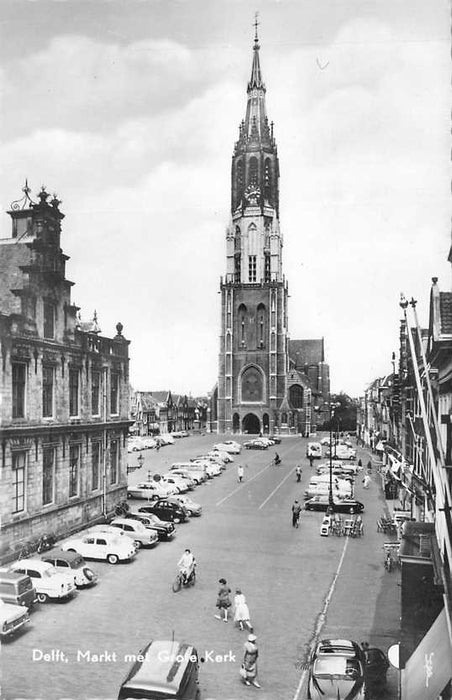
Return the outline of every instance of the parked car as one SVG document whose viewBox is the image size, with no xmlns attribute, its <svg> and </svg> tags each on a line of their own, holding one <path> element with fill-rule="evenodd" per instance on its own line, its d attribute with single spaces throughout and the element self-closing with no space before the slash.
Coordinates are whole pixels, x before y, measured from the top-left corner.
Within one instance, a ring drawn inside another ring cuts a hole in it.
<svg viewBox="0 0 452 700">
<path fill-rule="evenodd" d="M 144 499 L 151 499 L 154 497 L 160 497 L 170 495 L 170 492 L 174 492 L 174 488 L 167 487 L 160 484 L 160 482 L 151 481 L 149 482 L 140 482 L 133 486 L 128 486 L 127 491 L 127 498 Z"/>
<path fill-rule="evenodd" d="M 241 445 L 234 441 L 225 441 L 225 442 L 214 445 L 214 449 L 232 454 L 241 454 Z"/>
<path fill-rule="evenodd" d="M 324 437 L 320 440 L 320 444 L 323 446 L 329 446 L 330 444 L 330 438 L 328 437 Z M 333 443 L 334 445 L 334 441 L 332 440 Z"/>
<path fill-rule="evenodd" d="M 200 694 L 198 683 L 198 658 L 196 649 L 190 645 L 174 641 L 152 641 L 141 650 L 120 687 L 118 700 L 128 700 L 132 698 L 145 698 L 149 700 L 158 700 L 164 698 L 178 700 L 199 700 Z"/>
<path fill-rule="evenodd" d="M 281 444 L 281 437 L 274 435 L 268 435 L 269 439 L 271 439 L 274 444 Z"/>
<path fill-rule="evenodd" d="M 29 622 L 29 617 L 28 610 L 22 606 L 5 602 L 0 599 L 0 637 L 3 639 L 15 633 L 27 623 Z"/>
<path fill-rule="evenodd" d="M 350 482 L 342 480 L 340 481 L 336 479 L 333 485 L 333 496 L 338 499 L 349 498 L 353 497 L 353 490 Z M 329 481 L 318 483 L 309 483 L 304 493 L 304 498 L 308 499 L 316 495 L 329 494 Z"/>
<path fill-rule="evenodd" d="M 30 609 L 37 601 L 37 596 L 36 591 L 29 576 L 15 572 L 7 570 L 0 570 L 0 598 L 3 602 L 17 605 L 24 606 Z"/>
<path fill-rule="evenodd" d="M 346 498 L 340 500 L 336 498 L 333 498 L 335 512 L 342 513 L 348 513 L 352 514 L 356 513 L 360 513 L 364 511 L 364 504 L 361 502 L 354 499 Z M 326 511 L 329 505 L 329 495 L 317 495 L 306 500 L 304 506 L 306 510 Z"/>
<path fill-rule="evenodd" d="M 375 692 L 380 695 L 381 695 L 386 685 L 386 677 L 388 669 L 390 665 L 387 657 L 381 649 L 367 646 L 363 648 L 365 660 L 365 667 L 366 685 L 367 689 Z"/>
<path fill-rule="evenodd" d="M 163 498 L 165 499 L 160 499 L 140 508 L 139 507 L 139 512 L 146 513 L 152 513 L 158 516 L 162 520 L 172 522 L 185 522 L 188 517 L 186 510 L 181 504 L 176 501 L 169 498 Z"/>
<path fill-rule="evenodd" d="M 141 437 L 136 436 L 132 437 L 128 437 L 128 453 L 139 451 L 140 451 L 147 448 L 146 447 L 145 443 Z"/>
<path fill-rule="evenodd" d="M 258 438 L 259 439 L 255 439 L 248 441 L 244 442 L 243 446 L 247 449 L 264 450 L 268 449 L 269 445 L 264 441 L 263 440 Z"/>
<path fill-rule="evenodd" d="M 76 589 L 73 575 L 63 574 L 59 572 L 50 564 L 39 559 L 30 558 L 16 561 L 10 565 L 10 570 L 19 573 L 24 574 L 30 577 L 36 590 L 37 598 L 40 603 L 44 603 L 51 599 L 65 599 L 70 597 L 75 593 Z"/>
<path fill-rule="evenodd" d="M 156 440 L 152 437 L 148 436 L 145 436 L 141 438 L 141 439 L 146 449 L 151 449 L 155 448 L 157 444 Z"/>
<path fill-rule="evenodd" d="M 156 545 L 158 541 L 158 536 L 156 532 L 151 531 L 142 523 L 140 521 L 128 518 L 115 518 L 110 524 L 111 526 L 123 531 L 125 535 L 132 539 L 138 549 L 143 546 L 148 547 Z"/>
<path fill-rule="evenodd" d="M 161 443 L 162 441 L 164 445 L 170 445 L 174 444 L 175 441 L 173 437 L 169 434 L 160 434 L 159 437 Z"/>
<path fill-rule="evenodd" d="M 176 529 L 173 523 L 169 522 L 165 522 L 152 513 L 144 513 L 136 511 L 132 511 L 128 513 L 128 518 L 139 520 L 142 522 L 146 528 L 153 530 L 157 535 L 159 540 L 170 540 L 176 535 Z"/>
<path fill-rule="evenodd" d="M 323 457 L 322 456 L 322 446 L 320 442 L 310 442 L 307 444 L 306 453 L 306 457 L 319 458 Z"/>
<path fill-rule="evenodd" d="M 121 537 L 119 532 L 115 534 L 111 534 L 107 532 L 88 532 L 77 537 L 70 539 L 62 544 L 62 548 L 66 551 L 71 551 L 78 552 L 81 556 L 85 558 L 106 560 L 110 564 L 116 564 L 120 561 L 129 561 L 136 555 L 136 548 L 129 538 L 125 536 Z M 117 530 L 117 528 L 112 529 Z"/>
<path fill-rule="evenodd" d="M 205 465 L 197 464 L 190 462 L 183 462 L 181 463 L 173 463 L 169 471 L 177 473 L 175 471 L 182 468 L 187 472 L 195 479 L 200 483 L 206 481 L 208 477 Z"/>
<path fill-rule="evenodd" d="M 208 478 L 212 478 L 221 474 L 221 469 L 218 465 L 211 462 L 207 459 L 200 459 L 193 462 L 192 461 L 192 465 L 197 465 L 204 469 L 205 469 Z"/>
<path fill-rule="evenodd" d="M 323 640 L 318 643 L 311 657 L 310 663 L 307 696 L 310 700 L 336 700 L 340 698 L 353 698 L 353 700 L 364 700 L 366 695 L 365 680 L 365 660 L 363 652 L 357 643 L 348 640 L 338 639 Z"/>
<path fill-rule="evenodd" d="M 190 497 L 181 495 L 176 495 L 178 496 L 173 497 L 182 504 L 186 510 L 189 516 L 200 516 L 202 513 L 202 509 L 201 505 L 193 501 Z"/>
<path fill-rule="evenodd" d="M 95 584 L 98 580 L 98 574 L 88 566 L 81 555 L 75 552 L 65 551 L 59 547 L 51 550 L 41 556 L 42 561 L 49 563 L 59 572 L 68 574 L 74 577 L 74 582 L 77 588 L 87 587 Z"/>
<path fill-rule="evenodd" d="M 202 461 L 214 464 L 219 466 L 222 470 L 226 469 L 226 461 L 221 458 L 218 453 L 209 453 L 205 455 L 199 455 L 195 458 L 191 458 L 190 462 Z"/>
<path fill-rule="evenodd" d="M 186 481 L 180 477 L 177 477 L 177 475 L 170 473 L 162 475 L 161 481 L 164 485 L 168 485 L 177 489 L 176 493 L 183 493 L 187 492 L 191 487 L 191 489 L 194 487 L 188 485 Z"/>
<path fill-rule="evenodd" d="M 207 454 L 217 455 L 226 463 L 232 463 L 234 462 L 234 458 L 228 452 L 223 450 L 217 449 L 215 447 Z"/>
<path fill-rule="evenodd" d="M 190 475 L 189 471 L 183 469 L 179 469 L 175 468 L 177 469 L 172 469 L 170 473 L 174 475 L 183 479 L 187 484 L 190 491 L 197 485 L 201 483 L 201 479 L 198 480 L 195 475 Z"/>
</svg>

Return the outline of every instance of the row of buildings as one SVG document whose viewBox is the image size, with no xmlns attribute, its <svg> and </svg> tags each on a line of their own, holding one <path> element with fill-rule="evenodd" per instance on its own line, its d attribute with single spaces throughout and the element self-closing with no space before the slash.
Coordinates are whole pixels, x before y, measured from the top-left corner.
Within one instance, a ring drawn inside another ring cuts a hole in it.
<svg viewBox="0 0 452 700">
<path fill-rule="evenodd" d="M 137 391 L 131 393 L 131 417 L 134 421 L 129 432 L 141 436 L 163 434 L 170 433 L 174 431 L 205 430 L 207 425 L 209 404 L 207 397 L 196 398 L 185 395 L 175 394 L 170 391 Z"/>
<path fill-rule="evenodd" d="M 428 328 L 419 326 L 415 300 L 400 299 L 403 316 L 400 325 L 398 353 L 393 355 L 391 372 L 372 381 L 361 400 L 358 415 L 358 437 L 382 458 L 387 499 L 395 499 L 396 508 L 405 512 L 408 518 L 402 530 L 400 549 L 401 571 L 401 628 L 400 632 L 401 670 L 401 700 L 449 700 L 452 696 L 452 382 L 452 291 L 440 291 L 437 278 L 432 278 Z M 448 259 L 452 264 L 452 249 Z"/>
</svg>

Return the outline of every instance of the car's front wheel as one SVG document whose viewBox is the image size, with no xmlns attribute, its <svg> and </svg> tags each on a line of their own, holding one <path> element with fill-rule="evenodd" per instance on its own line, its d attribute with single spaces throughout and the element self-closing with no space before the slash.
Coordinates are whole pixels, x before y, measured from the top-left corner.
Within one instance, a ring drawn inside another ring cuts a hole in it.
<svg viewBox="0 0 452 700">
<path fill-rule="evenodd" d="M 134 543 L 137 549 L 140 549 L 142 545 L 141 541 L 137 540 L 135 540 Z"/>
<path fill-rule="evenodd" d="M 44 593 L 37 593 L 37 599 L 39 603 L 46 603 L 48 600 L 48 595 Z"/>
<path fill-rule="evenodd" d="M 108 563 L 114 565 L 118 563 L 119 559 L 119 557 L 115 554 L 109 554 L 108 553 L 107 558 Z"/>
</svg>

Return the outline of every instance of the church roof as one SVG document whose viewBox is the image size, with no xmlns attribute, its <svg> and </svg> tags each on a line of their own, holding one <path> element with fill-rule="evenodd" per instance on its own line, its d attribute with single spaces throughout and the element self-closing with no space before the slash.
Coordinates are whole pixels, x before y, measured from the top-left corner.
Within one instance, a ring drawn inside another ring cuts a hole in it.
<svg viewBox="0 0 452 700">
<path fill-rule="evenodd" d="M 289 356 L 294 363 L 296 367 L 306 365 L 318 364 L 325 361 L 324 348 L 324 338 L 319 339 L 311 339 L 289 340 Z"/>
</svg>

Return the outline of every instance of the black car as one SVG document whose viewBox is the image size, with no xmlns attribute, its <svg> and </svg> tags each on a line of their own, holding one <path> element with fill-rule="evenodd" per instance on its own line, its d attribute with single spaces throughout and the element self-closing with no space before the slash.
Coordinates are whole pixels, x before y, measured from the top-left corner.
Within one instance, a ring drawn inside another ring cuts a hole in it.
<svg viewBox="0 0 452 700">
<path fill-rule="evenodd" d="M 366 644 L 362 645 L 364 653 L 366 665 L 366 687 L 377 692 L 383 690 L 386 684 L 386 675 L 390 664 L 386 656 L 382 650 L 374 647 L 370 647 Z"/>
<path fill-rule="evenodd" d="M 169 522 L 185 522 L 188 518 L 186 510 L 180 503 L 173 501 L 169 498 L 163 498 L 140 508 L 138 512 L 145 513 L 152 513 L 158 516 L 161 520 Z"/>
<path fill-rule="evenodd" d="M 278 436 L 272 435 L 268 435 L 268 438 L 274 442 L 276 444 L 281 444 L 281 438 Z"/>
<path fill-rule="evenodd" d="M 155 531 L 158 536 L 159 541 L 163 540 L 167 541 L 172 539 L 177 532 L 173 523 L 161 520 L 155 513 L 143 512 L 139 508 L 138 512 L 129 513 L 127 516 L 128 517 L 140 520 L 146 527 Z"/>
<path fill-rule="evenodd" d="M 364 511 L 364 504 L 354 499 L 346 498 L 347 499 L 334 500 L 334 512 L 350 514 L 360 513 Z M 325 511 L 328 509 L 329 503 L 329 495 L 317 495 L 310 498 L 305 501 L 305 510 Z"/>
</svg>

